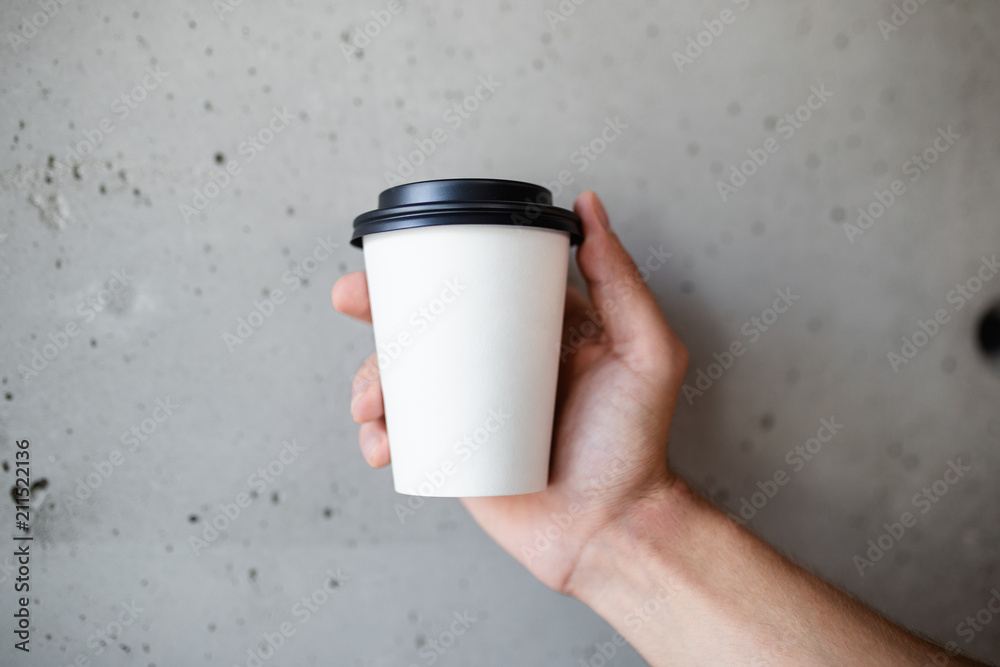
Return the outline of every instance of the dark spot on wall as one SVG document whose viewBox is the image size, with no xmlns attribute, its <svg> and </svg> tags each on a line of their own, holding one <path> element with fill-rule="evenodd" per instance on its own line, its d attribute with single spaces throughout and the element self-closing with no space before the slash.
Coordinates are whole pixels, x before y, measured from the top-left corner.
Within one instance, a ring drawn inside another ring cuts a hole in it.
<svg viewBox="0 0 1000 667">
<path fill-rule="evenodd" d="M 258 572 L 256 568 L 250 568 L 248 572 L 248 576 L 250 580 L 250 581 L 254 582 L 257 580 L 258 576 Z"/>
<path fill-rule="evenodd" d="M 1 465 L 4 472 L 9 472 L 10 468 L 10 463 L 6 460 L 4 460 Z"/>
<path fill-rule="evenodd" d="M 769 412 L 767 412 L 761 415 L 760 422 L 759 422 L 761 430 L 767 432 L 773 429 L 775 422 L 775 418 L 773 414 Z"/>
<path fill-rule="evenodd" d="M 72 174 L 73 173 L 74 180 L 82 180 L 82 176 L 80 170 L 80 166 L 77 164 L 73 166 Z"/>
<path fill-rule="evenodd" d="M 29 489 L 31 495 L 34 495 L 37 489 L 39 491 L 47 489 L 49 484 L 47 478 L 40 478 L 32 483 Z"/>
<path fill-rule="evenodd" d="M 279 495 L 276 491 L 271 494 L 271 500 L 272 504 L 278 504 L 279 502 Z"/>
<path fill-rule="evenodd" d="M 193 524 L 193 523 L 197 523 L 199 520 L 199 516 L 196 514 L 192 514 L 188 516 L 188 521 Z"/>
<path fill-rule="evenodd" d="M 989 358 L 996 360 L 1000 360 L 1000 303 L 993 305 L 981 318 L 978 329 L 978 343 L 980 351 Z"/>
<path fill-rule="evenodd" d="M 6 392 L 4 396 L 6 401 L 12 401 L 13 399 L 13 394 L 10 392 Z"/>
<path fill-rule="evenodd" d="M 332 517 L 333 513 L 332 509 L 328 507 L 326 507 L 323 511 L 323 516 L 328 519 Z M 6 460 L 3 465 L 4 465 L 4 469 L 7 470 L 7 465 Z"/>
<path fill-rule="evenodd" d="M 90 345 L 92 348 L 96 348 L 97 346 L 97 342 L 95 338 L 92 338 L 90 341 Z"/>
<path fill-rule="evenodd" d="M 220 165 L 224 163 L 225 159 L 225 155 L 221 152 L 217 152 L 214 157 L 216 163 Z"/>
<path fill-rule="evenodd" d="M 107 189 L 105 185 L 104 184 L 100 184 L 99 188 L 99 192 L 101 195 L 105 195 L 107 193 Z"/>
</svg>

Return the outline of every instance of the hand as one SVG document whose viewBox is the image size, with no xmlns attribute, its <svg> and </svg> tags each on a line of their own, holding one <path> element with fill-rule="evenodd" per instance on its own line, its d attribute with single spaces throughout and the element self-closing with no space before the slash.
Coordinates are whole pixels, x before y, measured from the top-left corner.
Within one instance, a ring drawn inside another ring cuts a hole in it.
<svg viewBox="0 0 1000 667">
<path fill-rule="evenodd" d="M 546 585 L 562 593 L 571 593 L 571 579 L 585 545 L 628 515 L 644 499 L 662 497 L 677 481 L 666 464 L 666 447 L 672 416 L 686 368 L 688 352 L 666 322 L 655 299 L 626 250 L 612 231 L 604 207 L 593 192 L 584 192 L 573 206 L 583 222 L 585 240 L 577 251 L 577 261 L 587 285 L 589 300 L 574 288 L 568 288 L 549 486 L 545 491 L 529 495 L 463 499 L 463 503 L 483 529 Z M 381 468 L 391 461 L 376 361 L 373 353 L 358 372 L 352 387 L 351 416 L 361 425 L 359 437 L 363 454 L 370 465 Z M 370 324 L 371 316 L 364 272 L 343 276 L 332 289 L 332 302 L 337 310 Z"/>
</svg>

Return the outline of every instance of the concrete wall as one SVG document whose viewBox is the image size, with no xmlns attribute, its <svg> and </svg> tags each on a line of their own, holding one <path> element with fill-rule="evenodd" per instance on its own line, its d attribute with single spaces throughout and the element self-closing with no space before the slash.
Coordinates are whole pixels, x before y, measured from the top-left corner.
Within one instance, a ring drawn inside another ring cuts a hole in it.
<svg viewBox="0 0 1000 667">
<path fill-rule="evenodd" d="M 891 2 L 568 2 L 406 3 L 360 52 L 345 47 L 388 3 L 66 2 L 36 30 L 23 27 L 43 5 L 15 0 L 0 7 L 1 347 L 0 458 L 14 464 L 15 440 L 30 440 L 34 492 L 31 657 L 12 650 L 13 574 L 2 569 L 0 663 L 66 665 L 81 656 L 99 665 L 248 664 L 247 651 L 288 621 L 296 631 L 266 665 L 430 665 L 432 643 L 465 611 L 477 619 L 436 665 L 601 665 L 596 645 L 611 640 L 612 630 L 585 607 L 545 590 L 482 534 L 455 500 L 433 500 L 401 523 L 388 470 L 372 471 L 361 461 L 348 411 L 349 379 L 372 347 L 371 332 L 331 311 L 328 289 L 341 274 L 362 268 L 362 255 L 346 243 L 354 215 L 373 207 L 389 172 L 440 126 L 446 138 L 406 180 L 480 175 L 552 183 L 564 169 L 573 180 L 556 198 L 565 206 L 584 188 L 600 192 L 626 245 L 640 262 L 660 244 L 673 258 L 650 276 L 651 287 L 692 353 L 689 384 L 736 340 L 748 350 L 700 395 L 680 404 L 670 451 L 676 470 L 730 513 L 782 469 L 791 479 L 753 518 L 751 529 L 817 573 L 939 642 L 954 641 L 978 656 L 1000 660 L 1000 618 L 966 641 L 957 625 L 981 609 L 999 586 L 1000 372 L 976 348 L 976 323 L 1000 297 L 1000 279 L 962 297 L 951 294 L 1000 249 L 1000 5 L 987 1 L 911 2 L 894 17 Z M 862 577 L 853 559 L 907 510 L 918 520 Z M 189 540 L 255 484 L 260 492 L 218 538 L 195 550 Z M 230 349 L 223 337 L 278 289 L 286 297 L 249 339 Z M 893 367 L 888 356 L 940 309 L 948 318 L 911 360 Z M 913 499 L 958 461 L 971 469 L 925 512 Z M 824 417 L 844 427 L 807 462 L 785 456 L 815 435 Z M 285 440 L 304 448 L 270 483 L 247 479 L 279 456 Z M 786 287 L 800 298 L 764 331 L 752 324 Z M 122 603 L 142 609 L 101 654 L 96 634 L 122 617 Z M 625 127 L 593 160 L 579 151 L 598 137 L 609 118 Z M 448 113 L 490 78 L 499 83 L 466 118 Z M 858 207 L 874 207 L 899 180 L 892 204 L 857 235 Z M 297 602 L 317 591 L 326 602 L 305 618 Z M 324 261 L 303 263 L 328 239 L 340 245 Z M 644 664 L 631 649 L 619 649 L 613 664 Z M 71 324 L 64 349 L 46 346 Z M 741 164 L 767 145 L 764 165 Z M 928 150 L 927 171 L 907 162 Z"/>
</svg>

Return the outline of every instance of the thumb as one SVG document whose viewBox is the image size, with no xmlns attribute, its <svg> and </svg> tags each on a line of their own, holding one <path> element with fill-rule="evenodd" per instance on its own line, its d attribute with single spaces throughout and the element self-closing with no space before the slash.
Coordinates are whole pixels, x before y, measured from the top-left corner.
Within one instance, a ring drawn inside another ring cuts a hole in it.
<svg viewBox="0 0 1000 667">
<path fill-rule="evenodd" d="M 603 326 L 609 337 L 613 347 L 620 351 L 642 355 L 673 335 L 652 293 L 631 257 L 611 229 L 607 214 L 600 200 L 594 192 L 586 191 L 577 198 L 573 208 L 583 222 L 584 240 L 577 251 L 577 262 L 587 285 L 591 302 L 603 320 Z"/>
</svg>

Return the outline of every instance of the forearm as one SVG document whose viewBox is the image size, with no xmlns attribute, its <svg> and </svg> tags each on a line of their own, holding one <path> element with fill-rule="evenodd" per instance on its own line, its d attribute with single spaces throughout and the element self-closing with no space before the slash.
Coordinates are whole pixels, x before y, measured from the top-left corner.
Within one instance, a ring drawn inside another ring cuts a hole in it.
<svg viewBox="0 0 1000 667">
<path fill-rule="evenodd" d="M 930 658 L 943 650 L 908 633 L 796 566 L 690 491 L 681 481 L 636 505 L 628 514 L 588 544 L 569 583 L 569 592 L 605 618 L 653 665 L 842 665 L 846 664 L 915 665 L 936 664 Z M 947 665 L 974 665 L 979 664 L 956 656 Z"/>
</svg>

